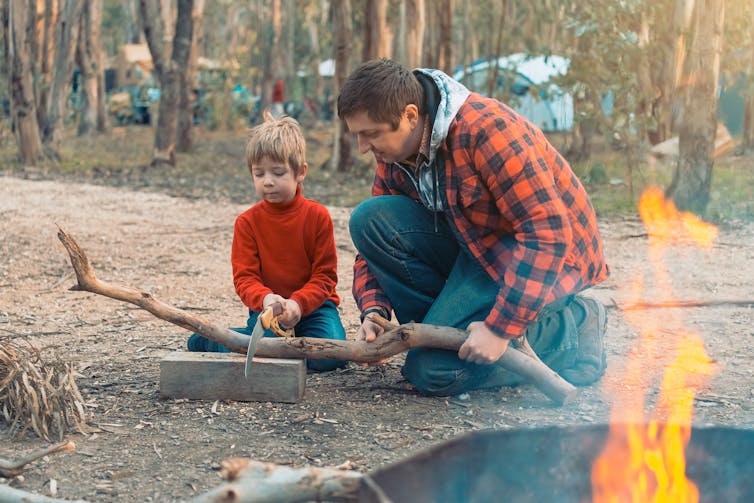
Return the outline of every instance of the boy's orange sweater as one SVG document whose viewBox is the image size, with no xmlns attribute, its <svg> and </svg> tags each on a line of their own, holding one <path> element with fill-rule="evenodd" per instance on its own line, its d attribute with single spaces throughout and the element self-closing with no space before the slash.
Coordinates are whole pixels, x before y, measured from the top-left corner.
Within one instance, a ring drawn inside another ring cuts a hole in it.
<svg viewBox="0 0 754 503">
<path fill-rule="evenodd" d="M 267 294 L 274 293 L 295 301 L 300 305 L 302 316 L 306 316 L 318 308 L 328 299 L 338 305 L 340 300 L 336 292 L 337 276 L 337 260 L 332 219 L 324 206 L 314 201 L 304 198 L 299 187 L 294 200 L 283 204 L 273 204 L 262 200 L 236 218 L 231 256 L 235 289 L 243 303 L 252 310 L 261 312 L 263 299 Z"/>
</svg>

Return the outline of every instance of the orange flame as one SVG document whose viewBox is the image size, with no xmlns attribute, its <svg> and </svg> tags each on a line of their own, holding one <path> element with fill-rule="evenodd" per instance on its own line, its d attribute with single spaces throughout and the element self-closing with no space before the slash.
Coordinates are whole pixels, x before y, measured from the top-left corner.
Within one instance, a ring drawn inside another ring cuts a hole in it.
<svg viewBox="0 0 754 503">
<path fill-rule="evenodd" d="M 624 311 L 623 315 L 631 325 L 639 329 L 639 341 L 629 354 L 625 376 L 618 380 L 623 387 L 615 391 L 616 400 L 611 413 L 610 433 L 605 448 L 592 467 L 593 502 L 697 502 L 699 497 L 698 487 L 685 476 L 686 463 L 684 449 L 690 439 L 694 397 L 703 380 L 715 372 L 714 365 L 705 352 L 701 338 L 682 327 L 670 314 L 664 313 L 662 318 L 655 318 L 636 311 Z M 653 284 L 669 295 L 671 291 L 667 268 L 663 267 L 663 255 L 672 246 L 691 242 L 701 247 L 710 247 L 717 236 L 717 228 L 700 220 L 691 213 L 679 212 L 671 201 L 665 200 L 660 189 L 648 189 L 639 200 L 639 211 L 649 236 L 649 254 Z M 652 415 L 647 422 L 644 412 L 652 364 L 673 357 L 665 366 L 659 396 Z M 638 298 L 644 291 L 640 275 L 633 285 L 633 294 Z"/>
</svg>

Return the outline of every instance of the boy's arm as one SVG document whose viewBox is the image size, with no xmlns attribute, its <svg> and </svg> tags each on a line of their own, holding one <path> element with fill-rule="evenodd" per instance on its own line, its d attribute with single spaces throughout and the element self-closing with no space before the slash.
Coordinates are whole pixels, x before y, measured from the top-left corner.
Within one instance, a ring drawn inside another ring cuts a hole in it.
<svg viewBox="0 0 754 503">
<path fill-rule="evenodd" d="M 306 316 L 321 306 L 326 300 L 336 298 L 337 272 L 337 255 L 334 237 L 334 228 L 332 220 L 325 206 L 319 206 L 316 211 L 312 212 L 313 220 L 304 227 L 314 231 L 310 238 L 307 232 L 306 239 L 311 239 L 312 259 L 310 278 L 303 286 L 291 294 L 290 299 L 298 303 L 301 309 L 301 315 Z"/>
<path fill-rule="evenodd" d="M 265 286 L 262 281 L 258 248 L 253 226 L 241 215 L 236 219 L 231 252 L 231 260 L 233 272 L 233 279 L 236 292 L 243 303 L 250 309 L 258 312 L 263 309 L 263 300 L 266 295 L 273 293 L 271 289 Z"/>
</svg>

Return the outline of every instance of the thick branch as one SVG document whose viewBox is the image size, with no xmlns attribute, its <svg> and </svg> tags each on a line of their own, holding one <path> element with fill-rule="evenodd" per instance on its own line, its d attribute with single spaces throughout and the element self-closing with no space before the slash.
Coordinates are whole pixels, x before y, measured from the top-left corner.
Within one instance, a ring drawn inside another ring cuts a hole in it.
<svg viewBox="0 0 754 503">
<path fill-rule="evenodd" d="M 356 341 L 351 340 L 343 341 L 302 337 L 292 338 L 262 338 L 257 345 L 256 355 L 265 357 L 330 359 L 345 360 L 364 363 L 376 363 L 413 348 L 426 347 L 457 351 L 466 339 L 467 333 L 460 329 L 416 323 L 409 323 L 397 326 L 393 325 L 374 342 Z M 246 354 L 248 343 L 248 336 L 218 325 L 155 299 L 150 293 L 103 282 L 96 277 L 87 256 L 75 241 L 59 227 L 58 236 L 68 252 L 79 284 L 72 289 L 91 292 L 137 305 L 159 318 L 200 334 L 205 337 L 221 344 L 233 352 Z M 527 378 L 545 394 L 558 404 L 564 404 L 575 395 L 576 389 L 538 359 L 510 346 L 499 361 L 505 367 Z"/>
</svg>

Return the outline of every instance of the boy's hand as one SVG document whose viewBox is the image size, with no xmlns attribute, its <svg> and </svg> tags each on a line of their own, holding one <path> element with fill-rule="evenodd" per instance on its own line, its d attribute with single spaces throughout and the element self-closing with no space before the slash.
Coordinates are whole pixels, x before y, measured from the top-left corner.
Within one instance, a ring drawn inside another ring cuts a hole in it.
<svg viewBox="0 0 754 503">
<path fill-rule="evenodd" d="M 267 307 L 276 302 L 280 302 L 284 307 L 286 299 L 278 294 L 271 293 L 266 295 L 263 299 L 263 309 L 267 308 Z"/>
<path fill-rule="evenodd" d="M 459 349 L 458 354 L 459 358 L 471 362 L 484 365 L 489 365 L 499 360 L 506 350 L 510 341 L 500 337 L 488 329 L 483 322 L 477 321 L 469 324 L 467 329 L 469 333 L 469 336 Z"/>
<path fill-rule="evenodd" d="M 292 328 L 296 326 L 301 318 L 301 309 L 299 305 L 296 301 L 289 299 L 283 299 L 282 303 L 283 305 L 283 313 L 278 317 L 278 321 L 284 328 Z"/>
</svg>

